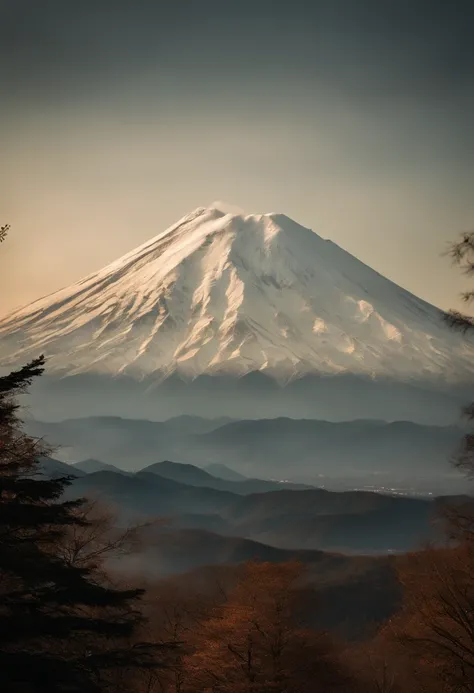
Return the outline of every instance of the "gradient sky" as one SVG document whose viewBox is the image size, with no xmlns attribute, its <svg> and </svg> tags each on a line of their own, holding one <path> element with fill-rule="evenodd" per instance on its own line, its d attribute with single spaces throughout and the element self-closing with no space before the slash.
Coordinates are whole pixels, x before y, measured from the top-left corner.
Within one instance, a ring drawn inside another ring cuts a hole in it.
<svg viewBox="0 0 474 693">
<path fill-rule="evenodd" d="M 187 2 L 156 0 L 0 0 L 0 221 L 12 224 L 12 232 L 0 251 L 0 310 L 1 314 L 79 279 L 153 236 L 196 207 L 222 199 L 251 213 L 280 211 L 344 247 L 372 267 L 422 297 L 444 308 L 455 305 L 464 283 L 442 253 L 447 242 L 474 225 L 474 3 L 470 0 L 271 0 L 191 0 Z"/>
</svg>

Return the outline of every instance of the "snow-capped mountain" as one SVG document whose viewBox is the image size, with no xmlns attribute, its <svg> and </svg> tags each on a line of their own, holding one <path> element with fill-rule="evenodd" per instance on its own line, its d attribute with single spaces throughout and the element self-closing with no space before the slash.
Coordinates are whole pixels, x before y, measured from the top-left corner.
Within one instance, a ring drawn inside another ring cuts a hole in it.
<svg viewBox="0 0 474 693">
<path fill-rule="evenodd" d="M 174 372 L 192 378 L 206 373 L 240 375 L 260 370 L 282 382 L 308 374 L 349 373 L 402 378 L 440 376 L 449 380 L 460 380 L 472 369 L 474 351 L 472 345 L 444 325 L 440 311 L 391 282 L 331 242 L 281 214 L 246 215 L 230 214 L 213 207 L 199 208 L 140 247 L 88 277 L 7 316 L 0 323 L 0 359 L 3 365 L 15 364 L 41 352 L 50 357 L 49 371 L 63 374 L 96 373 L 162 380 Z"/>
</svg>

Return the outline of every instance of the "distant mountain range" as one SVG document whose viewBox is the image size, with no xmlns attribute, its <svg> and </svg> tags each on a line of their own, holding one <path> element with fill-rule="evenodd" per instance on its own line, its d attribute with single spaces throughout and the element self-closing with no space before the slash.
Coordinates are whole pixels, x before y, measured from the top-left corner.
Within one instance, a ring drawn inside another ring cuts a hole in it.
<svg viewBox="0 0 474 693">
<path fill-rule="evenodd" d="M 419 480 L 425 491 L 444 493 L 443 485 L 463 481 L 450 468 L 449 461 L 461 443 L 463 431 L 455 427 L 424 426 L 405 421 L 389 423 L 379 420 L 359 420 L 337 423 L 321 421 L 284 419 L 236 421 L 225 423 L 190 417 L 182 417 L 163 422 L 126 419 L 115 417 L 91 417 L 51 423 L 28 421 L 28 430 L 34 435 L 45 437 L 51 444 L 62 446 L 61 457 L 73 461 L 92 459 L 98 462 L 81 463 L 78 468 L 97 471 L 109 465 L 128 471 L 137 471 L 166 459 L 201 467 L 200 474 L 204 484 L 206 477 L 202 470 L 210 470 L 209 465 L 222 465 L 233 470 L 230 474 L 259 479 L 318 485 L 347 480 L 356 486 L 369 484 L 414 486 Z M 218 487 L 223 489 L 228 478 L 219 482 Z"/>
<path fill-rule="evenodd" d="M 131 475 L 105 470 L 79 476 L 67 491 L 68 496 L 98 496 L 118 511 L 122 523 L 153 517 L 167 518 L 167 531 L 201 530 L 229 537 L 240 537 L 285 550 L 333 550 L 365 553 L 407 550 L 434 536 L 432 522 L 438 504 L 443 502 L 391 496 L 367 492 L 331 492 L 320 489 L 298 490 L 294 489 L 272 490 L 271 486 L 264 492 L 243 494 L 241 488 L 242 481 L 226 482 L 227 486 L 221 489 L 203 485 L 202 470 L 168 462 L 161 467 L 169 477 L 159 476 L 160 465 L 155 465 L 155 471 L 145 470 Z M 210 478 L 210 484 L 220 480 Z"/>
</svg>

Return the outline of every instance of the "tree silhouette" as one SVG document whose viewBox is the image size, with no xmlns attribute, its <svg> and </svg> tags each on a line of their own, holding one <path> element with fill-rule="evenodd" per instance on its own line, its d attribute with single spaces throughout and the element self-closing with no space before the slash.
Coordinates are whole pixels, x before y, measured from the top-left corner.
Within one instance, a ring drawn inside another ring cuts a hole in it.
<svg viewBox="0 0 474 693">
<path fill-rule="evenodd" d="M 0 227 L 0 243 L 4 241 L 10 229 L 10 225 L 8 224 L 6 224 Z"/>
<path fill-rule="evenodd" d="M 474 277 L 474 232 L 463 234 L 460 240 L 450 246 L 449 253 L 454 263 L 461 268 L 464 274 L 470 277 Z M 474 433 L 468 433 L 464 438 L 462 446 L 454 461 L 456 466 L 470 478 L 474 478 Z M 470 315 L 461 312 L 457 310 L 451 310 L 446 316 L 447 323 L 454 329 L 458 330 L 467 335 L 471 333 L 474 329 L 474 318 Z M 474 421 L 474 403 L 470 403 L 464 409 L 464 414 L 469 421 Z M 471 303 L 474 299 L 474 290 L 468 290 L 462 294 L 463 301 L 467 304 Z"/>
<path fill-rule="evenodd" d="M 470 232 L 462 235 L 461 239 L 450 245 L 448 253 L 454 263 L 459 266 L 465 275 L 470 276 L 474 276 L 474 232 Z M 473 317 L 457 310 L 451 310 L 447 315 L 447 321 L 449 325 L 464 332 L 468 332 L 474 328 L 474 321 Z M 468 305 L 474 298 L 474 290 L 469 290 L 462 294 L 463 301 Z"/>
<path fill-rule="evenodd" d="M 437 690 L 460 693 L 474 690 L 474 507 L 472 499 L 455 499 L 443 506 L 443 517 L 448 534 L 446 547 L 431 548 L 409 555 L 398 563 L 399 579 L 404 588 L 404 602 L 402 610 L 391 625 L 399 641 L 404 647 L 407 654 L 418 663 L 419 684 L 429 686 L 425 690 Z M 451 246 L 449 253 L 454 261 L 469 276 L 474 275 L 474 233 L 465 233 L 459 241 Z M 474 433 L 466 433 L 460 450 L 453 460 L 455 466 L 469 477 L 474 479 Z M 467 335 L 474 329 L 474 318 L 454 309 L 446 315 L 447 324 Z M 468 420 L 474 420 L 474 403 L 464 408 Z M 474 299 L 474 290 L 463 293 L 464 302 L 468 303 Z"/>
<path fill-rule="evenodd" d="M 67 561 L 64 549 L 71 528 L 85 528 L 89 523 L 87 516 L 78 512 L 83 504 L 82 500 L 60 500 L 64 490 L 71 482 L 71 477 L 48 479 L 41 476 L 38 459 L 49 452 L 46 444 L 23 433 L 18 415 L 18 403 L 15 396 L 24 391 L 35 377 L 42 373 L 45 358 L 39 357 L 19 370 L 0 378 L 0 676 L 1 690 L 42 691 L 98 691 L 104 688 L 108 673 L 118 667 L 153 667 L 157 665 L 155 646 L 140 643 L 131 648 L 123 646 L 142 620 L 138 602 L 143 592 L 137 589 L 124 590 L 115 588 L 108 583 L 97 563 Z"/>
</svg>

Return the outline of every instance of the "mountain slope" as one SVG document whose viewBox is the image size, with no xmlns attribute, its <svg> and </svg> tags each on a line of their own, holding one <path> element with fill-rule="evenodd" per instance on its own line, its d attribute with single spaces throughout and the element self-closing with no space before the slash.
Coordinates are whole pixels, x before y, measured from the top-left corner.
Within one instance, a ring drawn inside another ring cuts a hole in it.
<svg viewBox="0 0 474 693">
<path fill-rule="evenodd" d="M 243 478 L 237 481 L 230 481 L 214 476 L 210 473 L 194 465 L 176 463 L 169 461 L 163 461 L 148 466 L 141 471 L 143 472 L 152 473 L 164 478 L 169 479 L 192 486 L 212 488 L 213 489 L 229 491 L 241 495 L 247 495 L 255 493 L 264 493 L 281 489 L 283 486 L 287 489 L 294 490 L 301 490 L 311 487 L 300 484 L 283 483 L 266 480 L 249 478 Z"/>
<path fill-rule="evenodd" d="M 174 372 L 192 378 L 205 374 L 229 374 L 234 376 L 260 370 L 283 382 L 309 374 L 349 373 L 403 377 L 442 377 L 457 381 L 472 370 L 473 347 L 443 324 L 441 312 L 387 280 L 344 251 L 281 214 L 251 215 L 245 216 L 226 214 L 215 208 L 199 208 L 161 234 L 115 262 L 71 286 L 15 312 L 0 322 L 0 360 L 11 365 L 41 351 L 50 357 L 49 371 L 64 374 L 92 373 L 162 380 Z"/>
<path fill-rule="evenodd" d="M 105 463 L 99 460 L 89 458 L 73 464 L 72 466 L 74 470 L 79 470 L 85 473 L 85 474 L 89 474 L 101 471 L 110 471 L 127 474 L 114 465 L 107 463 Z"/>
<path fill-rule="evenodd" d="M 302 476 L 315 478 L 317 473 L 339 476 L 344 475 L 383 472 L 393 479 L 404 475 L 413 478 L 418 474 L 432 477 L 432 481 L 436 481 L 439 474 L 448 474 L 450 470 L 449 461 L 459 445 L 462 437 L 462 431 L 455 427 L 424 426 L 405 421 L 389 423 L 375 420 L 358 420 L 334 423 L 326 421 L 296 420 L 287 418 L 233 422 L 208 433 L 197 436 L 189 436 L 187 444 L 197 459 L 207 458 L 211 462 L 220 460 L 246 474 L 254 470 L 264 477 L 271 475 L 286 476 L 291 473 L 294 479 Z"/>
<path fill-rule="evenodd" d="M 146 472 L 128 476 L 108 471 L 103 471 L 83 476 L 75 480 L 66 492 L 67 497 L 89 496 L 101 498 L 118 512 L 121 522 L 135 521 L 154 517 L 168 518 L 167 530 L 210 530 L 226 536 L 246 538 L 279 548 L 294 550 L 334 549 L 365 553 L 412 549 L 434 536 L 433 519 L 438 502 L 410 499 L 365 492 L 339 493 L 316 489 L 304 491 L 291 490 L 275 491 L 244 496 L 221 490 L 190 486 Z"/>
<path fill-rule="evenodd" d="M 432 501 L 391 496 L 362 491 L 337 493 L 318 489 L 303 491 L 278 491 L 268 494 L 253 494 L 245 497 L 228 509 L 224 518 L 235 527 L 239 535 L 248 536 L 255 540 L 288 549 L 303 548 L 339 549 L 366 552 L 392 550 L 405 550 L 409 547 L 414 547 L 431 536 L 435 505 Z"/>
<path fill-rule="evenodd" d="M 242 474 L 240 474 L 226 465 L 217 463 L 206 465 L 205 469 L 208 473 L 218 478 L 223 479 L 227 481 L 244 481 L 248 478 Z"/>
<path fill-rule="evenodd" d="M 139 517 L 160 517 L 191 513 L 200 514 L 213 513 L 218 514 L 234 502 L 239 497 L 227 491 L 189 486 L 151 473 L 141 472 L 130 476 L 110 471 L 100 471 L 77 478 L 65 493 L 70 497 L 77 497 L 83 495 L 101 497 L 113 504 L 124 518 L 129 519 Z"/>
<path fill-rule="evenodd" d="M 47 477 L 53 478 L 62 477 L 80 477 L 84 475 L 84 471 L 73 466 L 53 458 L 46 456 L 41 456 L 39 459 L 39 473 Z"/>
</svg>

